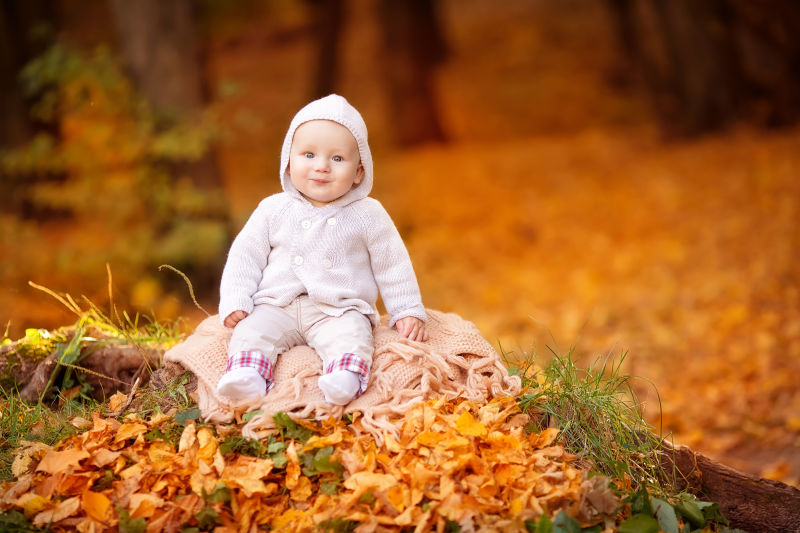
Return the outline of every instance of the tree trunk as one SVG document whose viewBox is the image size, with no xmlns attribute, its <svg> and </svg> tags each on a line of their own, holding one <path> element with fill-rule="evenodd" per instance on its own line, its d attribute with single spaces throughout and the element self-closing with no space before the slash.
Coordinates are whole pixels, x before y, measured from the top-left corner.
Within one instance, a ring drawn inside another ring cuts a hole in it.
<svg viewBox="0 0 800 533">
<path fill-rule="evenodd" d="M 312 99 L 321 98 L 336 91 L 340 61 L 339 60 L 339 45 L 341 38 L 341 31 L 344 20 L 344 0 L 310 0 L 310 4 L 314 14 L 314 35 L 316 35 L 316 58 L 317 62 L 316 71 L 316 77 L 313 90 Z"/>
<path fill-rule="evenodd" d="M 622 54 L 640 75 L 654 103 L 655 110 L 667 132 L 685 135 L 699 134 L 716 130 L 738 120 L 746 120 L 767 126 L 779 126 L 793 123 L 800 119 L 800 105 L 796 96 L 800 88 L 800 34 L 795 30 L 800 22 L 800 7 L 794 0 L 771 0 L 768 5 L 754 5 L 743 0 L 676 0 L 669 2 L 654 0 L 606 0 Z"/>
<path fill-rule="evenodd" d="M 699 494 L 705 499 L 719 504 L 720 508 L 733 527 L 752 532 L 767 532 L 783 533 L 800 531 L 800 490 L 777 481 L 752 476 L 716 462 L 684 446 L 672 446 L 664 441 L 664 472 L 667 477 L 673 480 L 677 489 Z"/>
<path fill-rule="evenodd" d="M 202 112 L 206 94 L 202 73 L 199 44 L 195 30 L 195 3 L 191 0 L 111 0 L 111 10 L 119 37 L 121 54 L 126 68 L 135 85 L 157 110 L 167 116 L 173 115 L 195 117 Z M 221 181 L 213 153 L 209 151 L 200 161 L 185 164 L 179 171 L 189 174 L 197 185 L 207 188 L 221 188 Z"/>
<path fill-rule="evenodd" d="M 0 149 L 14 147 L 26 143 L 42 125 L 34 123 L 29 116 L 30 101 L 22 92 L 19 75 L 24 66 L 47 48 L 52 41 L 57 20 L 57 12 L 51 0 L 30 0 L 23 2 L 12 0 L 0 0 Z M 16 176 L 5 176 L 0 169 L 0 197 L 4 198 L 3 209 L 25 216 L 26 206 L 22 201 L 25 196 L 19 193 L 19 189 L 26 187 L 27 179 Z"/>
<path fill-rule="evenodd" d="M 439 116 L 435 95 L 434 68 L 444 60 L 446 51 L 434 0 L 411 0 L 404 2 L 393 0 L 382 0 L 379 9 L 384 38 L 384 74 L 389 100 L 391 120 L 396 142 L 400 145 L 407 146 L 429 142 L 443 142 L 446 138 Z"/>
</svg>

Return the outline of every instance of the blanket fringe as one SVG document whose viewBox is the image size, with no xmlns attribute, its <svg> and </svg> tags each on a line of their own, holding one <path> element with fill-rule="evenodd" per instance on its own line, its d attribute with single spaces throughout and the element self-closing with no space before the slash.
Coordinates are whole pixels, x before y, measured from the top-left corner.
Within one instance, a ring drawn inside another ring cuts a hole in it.
<svg viewBox="0 0 800 533">
<path fill-rule="evenodd" d="M 198 404 L 205 420 L 213 422 L 231 422 L 234 418 L 233 408 L 262 411 L 242 427 L 242 435 L 256 439 L 275 427 L 273 415 L 281 410 L 294 419 L 313 419 L 339 418 L 346 413 L 361 413 L 353 430 L 369 432 L 379 444 L 383 444 L 386 434 L 398 439 L 400 429 L 396 423 L 413 405 L 435 397 L 455 398 L 460 396 L 475 401 L 487 401 L 494 397 L 514 397 L 521 391 L 521 378 L 509 374 L 500 356 L 480 334 L 475 326 L 457 315 L 428 310 L 430 341 L 423 343 L 407 340 L 386 325 L 386 318 L 375 332 L 376 347 L 371 371 L 372 380 L 365 393 L 344 407 L 326 403 L 316 381 L 322 370 L 318 356 L 308 347 L 296 347 L 280 356 L 275 368 L 275 387 L 261 400 L 245 405 L 233 405 L 216 394 L 216 383 L 224 372 L 230 331 L 221 325 L 217 316 L 205 319 L 191 336 L 165 354 L 165 359 L 179 363 L 198 376 Z"/>
</svg>

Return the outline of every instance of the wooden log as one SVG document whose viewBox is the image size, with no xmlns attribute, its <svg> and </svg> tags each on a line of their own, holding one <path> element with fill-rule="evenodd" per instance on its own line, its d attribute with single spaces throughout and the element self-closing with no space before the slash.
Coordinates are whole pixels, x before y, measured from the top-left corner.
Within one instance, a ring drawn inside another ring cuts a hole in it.
<svg viewBox="0 0 800 533">
<path fill-rule="evenodd" d="M 99 394 L 107 396 L 117 389 L 129 390 L 136 377 L 141 374 L 140 369 L 151 369 L 147 376 L 160 365 L 161 351 L 153 348 L 144 348 L 133 345 L 121 345 L 111 344 L 93 348 L 83 348 L 91 351 L 76 365 L 87 370 L 88 381 Z M 20 391 L 20 398 L 29 401 L 37 401 L 45 390 L 53 371 L 58 363 L 58 353 L 54 351 L 45 359 L 39 362 L 28 375 L 16 376 L 19 383 L 25 385 Z"/>
<path fill-rule="evenodd" d="M 715 461 L 682 445 L 673 446 L 664 441 L 663 469 L 667 478 L 673 480 L 677 489 L 693 493 L 705 500 L 717 503 L 732 527 L 751 532 L 773 532 L 777 533 L 800 532 L 800 490 L 780 482 L 747 474 Z"/>
</svg>

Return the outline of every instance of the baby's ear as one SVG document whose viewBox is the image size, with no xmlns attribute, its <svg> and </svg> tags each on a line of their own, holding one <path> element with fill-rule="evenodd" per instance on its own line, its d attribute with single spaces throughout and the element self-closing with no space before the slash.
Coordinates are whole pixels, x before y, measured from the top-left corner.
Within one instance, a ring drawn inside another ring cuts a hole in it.
<svg viewBox="0 0 800 533">
<path fill-rule="evenodd" d="M 359 185 L 363 180 L 365 174 L 365 170 L 364 169 L 363 164 L 359 164 L 359 166 L 357 170 L 356 178 L 354 181 L 354 185 Z"/>
</svg>

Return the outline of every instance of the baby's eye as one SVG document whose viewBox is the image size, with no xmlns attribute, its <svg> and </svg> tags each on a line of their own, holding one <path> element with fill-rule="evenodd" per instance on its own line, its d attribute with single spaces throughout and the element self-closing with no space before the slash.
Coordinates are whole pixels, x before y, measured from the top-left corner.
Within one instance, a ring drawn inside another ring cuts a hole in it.
<svg viewBox="0 0 800 533">
<path fill-rule="evenodd" d="M 332 158 L 334 162 L 339 162 L 343 161 L 343 159 L 342 157 L 337 155 Z"/>
<path fill-rule="evenodd" d="M 307 158 L 313 158 L 314 156 L 315 155 L 311 152 L 307 152 L 303 153 L 303 156 Z"/>
</svg>

